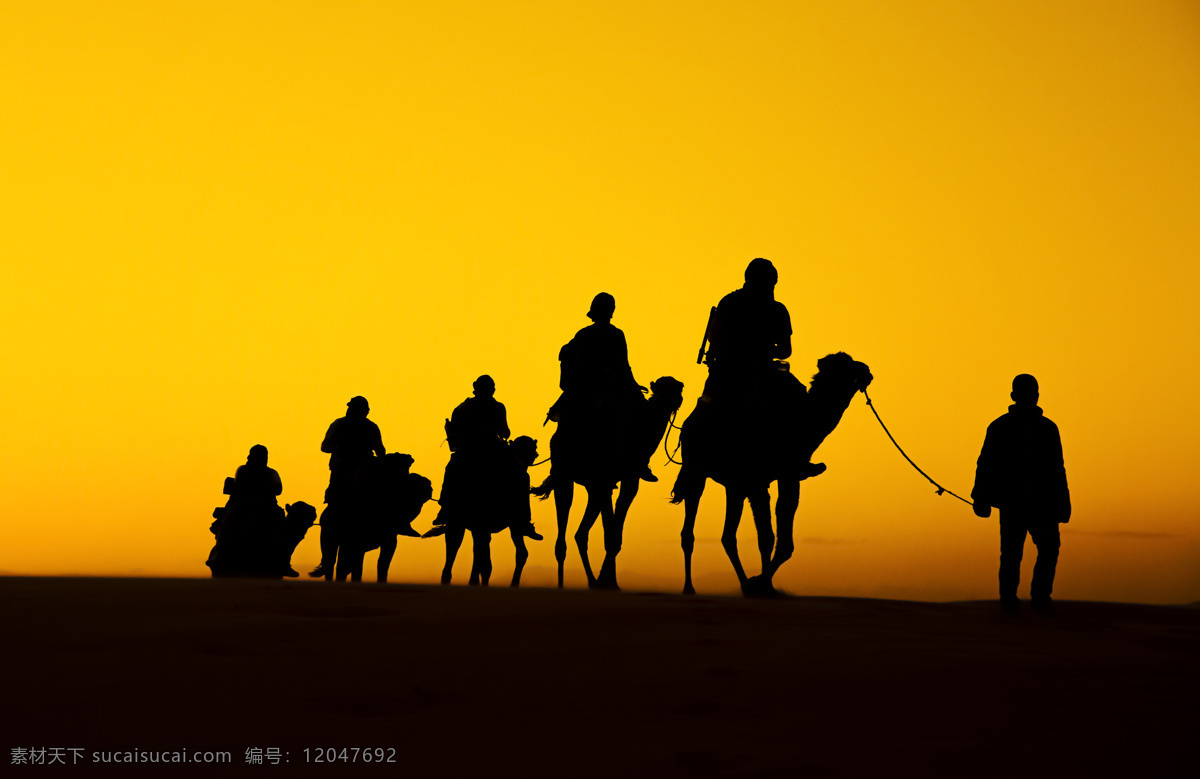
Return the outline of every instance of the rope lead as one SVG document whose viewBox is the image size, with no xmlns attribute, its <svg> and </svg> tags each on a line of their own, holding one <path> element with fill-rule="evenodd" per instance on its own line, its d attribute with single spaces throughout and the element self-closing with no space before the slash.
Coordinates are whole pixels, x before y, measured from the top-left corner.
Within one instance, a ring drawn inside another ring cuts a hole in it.
<svg viewBox="0 0 1200 779">
<path fill-rule="evenodd" d="M 884 431 L 900 453 L 914 468 L 932 484 L 937 488 L 936 494 L 940 496 L 947 493 L 965 503 L 969 505 L 973 505 L 973 503 L 939 484 L 921 469 L 916 464 L 903 450 L 888 429 L 879 415 L 865 389 L 862 390 L 868 406 L 879 422 Z"/>
</svg>

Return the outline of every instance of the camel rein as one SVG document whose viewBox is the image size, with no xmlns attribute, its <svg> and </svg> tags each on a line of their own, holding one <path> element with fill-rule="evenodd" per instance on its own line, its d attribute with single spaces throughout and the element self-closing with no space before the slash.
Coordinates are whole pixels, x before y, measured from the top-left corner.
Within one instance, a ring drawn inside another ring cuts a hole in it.
<svg viewBox="0 0 1200 779">
<path fill-rule="evenodd" d="M 673 428 L 678 431 L 682 431 L 682 427 L 676 426 L 675 421 L 678 409 L 672 413 L 668 426 L 663 437 L 663 450 L 667 457 L 669 463 L 682 466 L 682 462 L 675 460 L 673 455 L 677 454 L 681 444 L 681 440 L 677 440 L 677 444 L 673 452 L 669 451 L 668 442 L 670 431 Z"/>
<path fill-rule="evenodd" d="M 937 495 L 941 495 L 947 493 L 965 503 L 969 505 L 973 505 L 973 503 L 941 485 L 934 480 L 919 467 L 904 451 L 892 435 L 875 409 L 874 405 L 865 389 L 862 390 L 866 403 L 880 424 L 884 431 L 900 453 L 914 468 L 932 484 L 937 488 Z"/>
</svg>

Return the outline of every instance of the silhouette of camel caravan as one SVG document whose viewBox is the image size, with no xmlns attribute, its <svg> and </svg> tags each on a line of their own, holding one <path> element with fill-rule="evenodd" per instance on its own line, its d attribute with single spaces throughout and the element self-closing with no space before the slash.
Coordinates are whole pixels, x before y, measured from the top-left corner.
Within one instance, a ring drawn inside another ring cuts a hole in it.
<svg viewBox="0 0 1200 779">
<path fill-rule="evenodd" d="M 668 375 L 651 382 L 650 396 L 637 398 L 629 414 L 612 424 L 559 426 L 550 442 L 552 465 L 550 474 L 532 493 L 542 500 L 554 494 L 558 524 L 558 536 L 555 549 L 558 566 L 558 587 L 563 586 L 566 545 L 565 537 L 575 484 L 583 485 L 589 498 L 575 538 L 590 588 L 618 589 L 616 577 L 616 560 L 622 546 L 624 524 L 649 460 L 662 438 L 670 420 L 682 403 L 683 384 Z M 588 554 L 588 535 L 598 517 L 602 519 L 605 553 L 599 576 L 593 574 Z M 619 485 L 620 489 L 614 509 L 611 492 Z"/>
<path fill-rule="evenodd" d="M 685 568 L 684 593 L 694 594 L 691 570 L 696 515 L 706 481 L 709 477 L 726 488 L 726 511 L 722 542 L 745 595 L 761 596 L 774 594 L 773 576 L 794 553 L 793 522 L 798 505 L 800 481 L 824 469 L 810 465 L 812 455 L 840 421 L 854 394 L 868 387 L 873 378 L 867 365 L 840 351 L 820 359 L 810 389 L 806 387 L 780 363 L 755 396 L 742 403 L 717 404 L 702 396 L 682 427 L 680 441 L 683 464 L 672 491 L 672 503 L 684 503 L 685 515 L 681 538 Z M 748 578 L 738 555 L 736 534 L 746 500 L 750 505 L 758 536 L 762 574 Z M 771 481 L 777 481 L 776 531 L 772 531 L 769 488 Z"/>
</svg>

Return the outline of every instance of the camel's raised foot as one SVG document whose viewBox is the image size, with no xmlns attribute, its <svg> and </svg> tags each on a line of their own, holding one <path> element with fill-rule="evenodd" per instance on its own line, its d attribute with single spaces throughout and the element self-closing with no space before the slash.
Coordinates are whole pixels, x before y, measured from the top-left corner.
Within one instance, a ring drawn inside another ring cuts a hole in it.
<svg viewBox="0 0 1200 779">
<path fill-rule="evenodd" d="M 326 576 L 328 570 L 323 562 L 307 574 L 312 578 L 321 578 Z"/>
<path fill-rule="evenodd" d="M 443 525 L 433 527 L 419 537 L 424 538 L 430 538 L 443 535 L 447 532 L 447 528 Z"/>
<path fill-rule="evenodd" d="M 778 594 L 773 585 L 770 579 L 760 576 L 754 576 L 746 580 L 742 585 L 743 595 L 747 597 L 762 598 L 776 597 Z"/>
</svg>

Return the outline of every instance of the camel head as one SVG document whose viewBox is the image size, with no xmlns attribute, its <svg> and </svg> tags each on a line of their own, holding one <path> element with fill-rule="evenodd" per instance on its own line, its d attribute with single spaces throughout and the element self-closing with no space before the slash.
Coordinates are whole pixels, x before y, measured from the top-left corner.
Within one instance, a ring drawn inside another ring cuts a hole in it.
<svg viewBox="0 0 1200 779">
<path fill-rule="evenodd" d="M 414 501 L 418 501 L 422 504 L 432 499 L 433 493 L 431 481 L 427 478 L 418 474 L 409 474 L 408 479 L 408 489 Z"/>
<path fill-rule="evenodd" d="M 855 360 L 849 355 L 843 352 L 838 352 L 819 359 L 817 364 L 818 372 L 812 379 L 811 390 L 815 392 L 824 391 L 852 395 L 856 392 L 864 390 L 869 386 L 873 379 L 868 366 L 864 363 Z"/>
<path fill-rule="evenodd" d="M 670 376 L 664 376 L 650 383 L 652 394 L 650 401 L 658 405 L 663 406 L 668 414 L 676 412 L 682 403 L 683 383 Z"/>
<path fill-rule="evenodd" d="M 537 441 L 529 436 L 519 436 L 511 441 L 508 445 L 510 451 L 521 467 L 528 468 L 536 461 L 538 453 L 537 448 Z"/>
<path fill-rule="evenodd" d="M 285 508 L 288 521 L 305 528 L 311 527 L 317 521 L 317 513 L 314 507 L 301 500 L 291 504 L 286 504 Z"/>
</svg>

